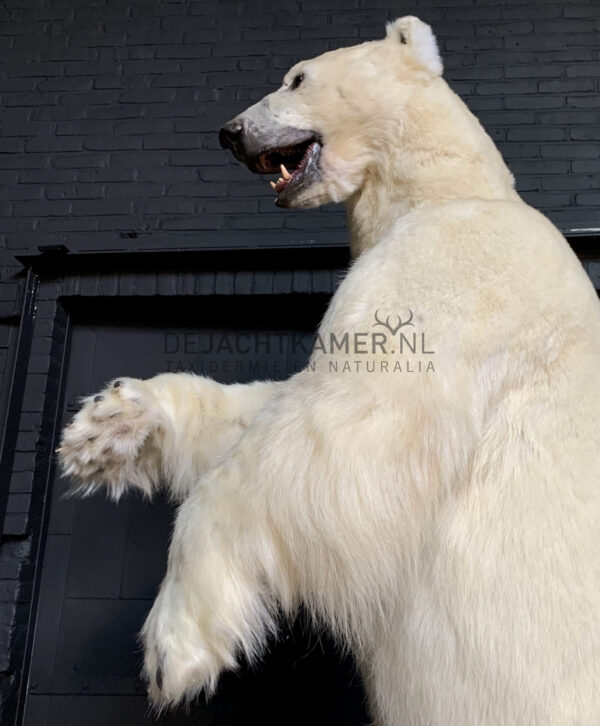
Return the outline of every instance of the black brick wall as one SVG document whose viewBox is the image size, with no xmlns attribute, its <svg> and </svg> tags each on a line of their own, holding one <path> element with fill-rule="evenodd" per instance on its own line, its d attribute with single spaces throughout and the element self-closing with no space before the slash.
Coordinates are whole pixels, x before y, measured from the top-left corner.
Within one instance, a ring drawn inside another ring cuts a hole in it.
<svg viewBox="0 0 600 726">
<path fill-rule="evenodd" d="M 599 83 L 600 14 L 596 0 L 470 0 L 423 0 L 406 4 L 391 0 L 268 0 L 243 2 L 198 0 L 163 2 L 159 0 L 5 0 L 0 11 L 0 89 L 4 103 L 0 148 L 1 243 L 12 253 L 36 249 L 39 244 L 66 243 L 71 250 L 123 249 L 276 244 L 280 242 L 345 241 L 344 220 L 340 208 L 299 214 L 275 209 L 265 181 L 251 176 L 219 148 L 215 132 L 221 123 L 277 85 L 286 69 L 299 58 L 312 56 L 331 48 L 382 36 L 385 20 L 406 13 L 416 13 L 435 26 L 446 64 L 446 77 L 481 119 L 503 151 L 527 200 L 547 213 L 564 229 L 599 226 L 597 212 L 600 171 Z M 136 238 L 121 236 L 134 230 Z"/>
</svg>

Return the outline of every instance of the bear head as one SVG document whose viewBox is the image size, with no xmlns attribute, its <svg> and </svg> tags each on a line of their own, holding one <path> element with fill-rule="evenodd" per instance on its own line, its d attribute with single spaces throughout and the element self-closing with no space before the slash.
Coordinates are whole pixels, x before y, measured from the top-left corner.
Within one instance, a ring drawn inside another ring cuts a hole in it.
<svg viewBox="0 0 600 726">
<path fill-rule="evenodd" d="M 415 17 L 407 16 L 388 24 L 386 38 L 332 51 L 310 60 L 299 62 L 288 71 L 280 88 L 228 122 L 220 131 L 219 141 L 253 172 L 264 174 L 281 174 L 279 181 L 271 183 L 276 193 L 276 205 L 288 208 L 315 207 L 333 201 L 346 201 L 360 188 L 371 167 L 380 161 L 383 147 L 403 135 L 405 112 L 415 91 L 429 84 L 442 74 L 443 67 L 432 28 Z"/>
</svg>

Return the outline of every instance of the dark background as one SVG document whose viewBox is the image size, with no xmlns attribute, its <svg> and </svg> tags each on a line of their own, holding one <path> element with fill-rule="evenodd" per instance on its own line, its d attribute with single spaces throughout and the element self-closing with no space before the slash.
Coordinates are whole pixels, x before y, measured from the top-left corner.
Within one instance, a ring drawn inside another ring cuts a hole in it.
<svg viewBox="0 0 600 726">
<path fill-rule="evenodd" d="M 388 0 L 309 0 L 231 1 L 89 0 L 1 0 L 0 9 L 0 253 L 0 422 L 14 387 L 15 358 L 26 285 L 18 255 L 37 253 L 39 246 L 63 244 L 73 253 L 140 253 L 138 267 L 144 267 L 144 250 L 177 250 L 344 246 L 347 240 L 343 211 L 340 207 L 297 213 L 276 209 L 266 180 L 252 175 L 218 147 L 216 132 L 222 123 L 278 86 L 285 71 L 296 61 L 334 48 L 384 36 L 384 22 L 412 12 L 433 25 L 445 63 L 445 77 L 473 110 L 500 147 L 526 200 L 549 215 L 564 232 L 600 229 L 600 12 L 597 0 L 423 0 L 406 4 Z M 5 677 L 0 693 L 8 693 L 15 683 L 14 653 L 24 645 L 24 609 L 32 598 L 23 569 L 30 560 L 35 530 L 31 496 L 32 461 L 40 453 L 39 417 L 46 402 L 45 377 L 54 322 L 47 306 L 66 290 L 54 281 L 45 285 L 37 316 L 37 340 L 27 364 L 29 380 L 16 444 L 10 454 L 12 469 L 7 514 L 0 518 L 4 537 L 0 553 L 0 671 Z M 103 279 L 103 294 L 142 294 L 113 257 L 115 280 Z M 589 249 L 584 264 L 598 287 L 599 267 L 595 251 Z M 157 296 L 170 295 L 168 286 L 154 290 Z M 5 434 L 15 424 L 8 419 Z M 10 486 L 5 478 L 0 494 Z"/>
</svg>

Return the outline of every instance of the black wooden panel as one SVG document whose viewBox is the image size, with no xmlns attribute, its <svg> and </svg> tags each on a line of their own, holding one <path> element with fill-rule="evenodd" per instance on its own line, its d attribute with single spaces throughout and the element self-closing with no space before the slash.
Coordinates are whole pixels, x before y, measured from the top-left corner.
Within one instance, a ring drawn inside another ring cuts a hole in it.
<svg viewBox="0 0 600 726">
<path fill-rule="evenodd" d="M 173 508 L 161 497 L 150 503 L 133 493 L 116 505 L 99 494 L 86 500 L 64 499 L 65 482 L 58 480 L 54 485 L 25 722 L 25 726 L 134 726 L 158 722 L 148 711 L 139 672 L 141 656 L 137 635 L 164 575 Z M 312 336 L 328 297 L 292 295 L 278 297 L 257 295 L 169 300 L 165 299 L 78 301 L 73 311 L 73 332 L 65 400 L 65 421 L 77 408 L 77 397 L 100 388 L 106 380 L 118 375 L 147 377 L 170 368 L 175 360 L 186 370 L 200 369 L 208 360 L 215 364 L 214 377 L 223 381 L 286 377 L 306 360 Z M 271 644 L 265 660 L 251 671 L 243 665 L 237 673 L 224 674 L 217 694 L 208 704 L 201 698 L 190 710 L 161 715 L 159 724 L 218 726 L 287 725 L 356 726 L 367 721 L 360 688 L 350 660 L 340 660 L 328 638 L 310 632 L 301 619 L 295 625 L 282 624 L 279 640 Z M 244 352 L 235 344 L 242 339 Z"/>
</svg>

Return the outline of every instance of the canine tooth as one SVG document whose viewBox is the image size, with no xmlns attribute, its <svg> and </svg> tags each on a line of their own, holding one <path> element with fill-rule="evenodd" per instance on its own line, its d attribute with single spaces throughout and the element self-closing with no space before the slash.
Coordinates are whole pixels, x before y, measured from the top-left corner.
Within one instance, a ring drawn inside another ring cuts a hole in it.
<svg viewBox="0 0 600 726">
<path fill-rule="evenodd" d="M 276 183 L 272 181 L 270 181 L 270 184 L 273 189 L 275 189 L 276 185 Z"/>
<path fill-rule="evenodd" d="M 287 180 L 291 178 L 291 175 L 286 168 L 285 165 L 281 164 L 280 169 L 284 179 Z"/>
<path fill-rule="evenodd" d="M 277 183 L 279 183 L 283 181 L 284 181 L 281 177 L 279 178 Z"/>
</svg>

